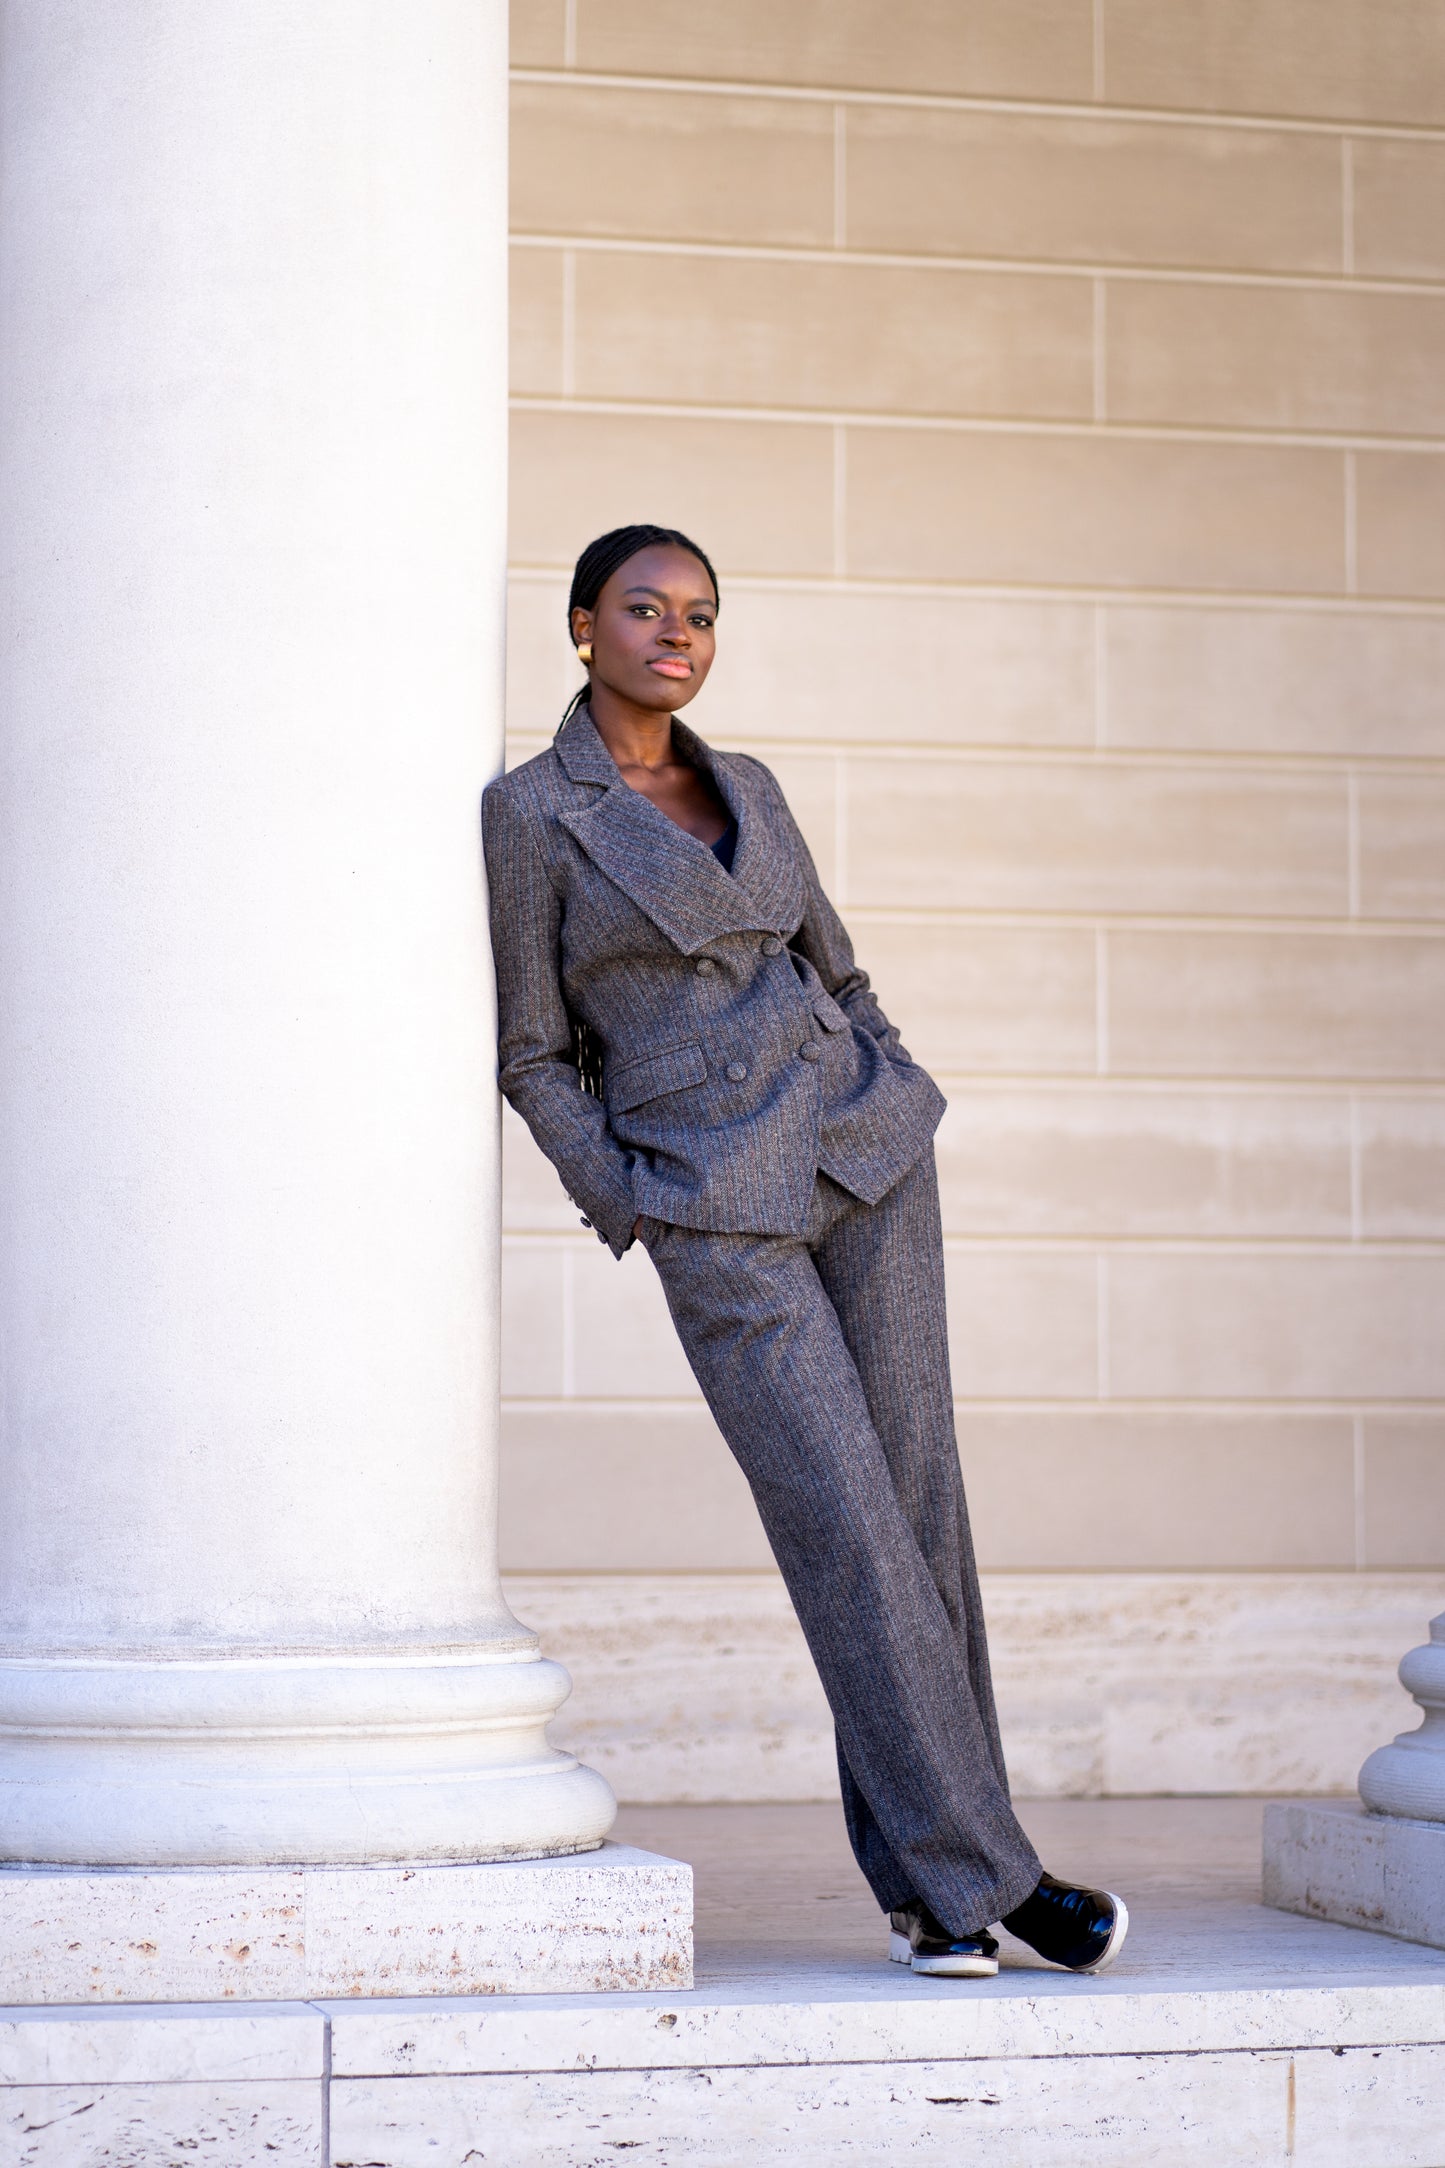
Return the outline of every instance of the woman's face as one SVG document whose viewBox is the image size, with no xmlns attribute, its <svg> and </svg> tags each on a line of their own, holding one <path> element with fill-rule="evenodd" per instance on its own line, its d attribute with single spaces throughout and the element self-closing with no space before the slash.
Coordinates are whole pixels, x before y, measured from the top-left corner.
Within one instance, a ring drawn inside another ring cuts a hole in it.
<svg viewBox="0 0 1445 2168">
<path fill-rule="evenodd" d="M 717 604 L 707 571 L 690 552 L 672 545 L 656 545 L 637 552 L 611 575 L 591 612 L 578 609 L 572 613 L 573 640 L 592 644 L 591 678 L 638 707 L 669 714 L 687 704 L 702 687 L 714 658 Z"/>
</svg>

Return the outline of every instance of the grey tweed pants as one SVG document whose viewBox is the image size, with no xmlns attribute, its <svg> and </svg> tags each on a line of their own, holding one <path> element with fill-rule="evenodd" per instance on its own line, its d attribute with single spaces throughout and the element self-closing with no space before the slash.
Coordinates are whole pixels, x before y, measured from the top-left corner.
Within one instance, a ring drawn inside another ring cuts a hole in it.
<svg viewBox="0 0 1445 2168">
<path fill-rule="evenodd" d="M 871 1208 L 820 1173 L 802 1237 L 705 1232 L 645 1219 L 642 1236 L 658 1272 L 686 1354 L 721 1430 L 746 1475 L 834 1714 L 845 1816 L 859 1866 L 885 1910 L 921 1896 L 954 1934 L 975 1933 L 1017 1906 L 1036 1886 L 1042 1867 L 1011 1808 L 992 1695 L 983 1618 L 956 1446 L 946 1337 L 941 1226 L 932 1152 Z"/>
</svg>

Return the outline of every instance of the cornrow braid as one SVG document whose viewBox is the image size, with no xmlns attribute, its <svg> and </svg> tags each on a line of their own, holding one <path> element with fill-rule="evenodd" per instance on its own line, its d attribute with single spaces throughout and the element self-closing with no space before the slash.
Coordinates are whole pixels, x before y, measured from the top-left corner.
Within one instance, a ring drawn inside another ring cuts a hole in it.
<svg viewBox="0 0 1445 2168">
<path fill-rule="evenodd" d="M 612 529 L 589 543 L 577 559 L 567 605 L 569 634 L 574 609 L 593 610 L 608 579 L 629 559 L 643 549 L 663 545 L 685 549 L 703 565 L 712 584 L 716 601 L 721 602 L 716 572 L 706 553 L 683 532 L 647 522 Z M 575 693 L 557 727 L 560 731 L 586 697 L 586 683 Z"/>
</svg>

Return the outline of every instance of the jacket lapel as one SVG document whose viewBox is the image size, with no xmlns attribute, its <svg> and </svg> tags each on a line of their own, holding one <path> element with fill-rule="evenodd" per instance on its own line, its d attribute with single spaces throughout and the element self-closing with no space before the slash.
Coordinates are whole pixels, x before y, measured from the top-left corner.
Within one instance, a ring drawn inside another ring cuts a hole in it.
<svg viewBox="0 0 1445 2168">
<path fill-rule="evenodd" d="M 746 927 L 792 933 L 801 921 L 805 898 L 803 872 L 791 832 L 777 817 L 757 763 L 717 753 L 687 727 L 674 721 L 674 736 L 685 755 L 710 772 L 740 828 L 730 877 L 732 884 L 750 898 L 753 914 Z"/>
<path fill-rule="evenodd" d="M 559 735 L 554 749 L 572 781 L 604 786 L 592 804 L 558 816 L 596 866 L 637 904 L 677 948 L 690 954 L 723 934 L 756 930 L 792 933 L 800 920 L 804 897 L 802 870 L 789 840 L 772 814 L 762 783 L 748 764 L 717 754 L 683 725 L 673 724 L 679 750 L 711 775 L 740 829 L 731 875 L 708 846 L 686 832 L 643 795 L 625 783 L 584 707 L 576 712 Z"/>
</svg>

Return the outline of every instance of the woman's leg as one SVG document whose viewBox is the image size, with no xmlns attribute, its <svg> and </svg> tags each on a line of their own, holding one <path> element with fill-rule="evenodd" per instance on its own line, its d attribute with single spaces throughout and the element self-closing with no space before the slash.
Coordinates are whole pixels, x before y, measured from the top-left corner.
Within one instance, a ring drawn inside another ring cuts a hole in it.
<svg viewBox="0 0 1445 2168">
<path fill-rule="evenodd" d="M 907 1239 L 914 1218 L 886 1210 L 870 1244 L 841 1234 L 843 1223 L 868 1209 L 830 1183 L 820 1183 L 806 1238 L 716 1234 L 649 1222 L 646 1238 L 692 1368 L 750 1484 L 834 1712 L 842 1757 L 868 1810 L 858 1860 L 885 1910 L 921 1896 L 953 1933 L 971 1934 L 1019 1904 L 1036 1887 L 1041 1866 L 1012 1812 L 998 1766 L 991 1702 L 979 1709 L 959 1564 L 957 1496 L 937 1475 L 936 1423 L 931 1454 L 912 1455 L 891 1411 L 908 1385 L 886 1389 L 870 1337 L 876 1312 L 846 1286 L 861 1271 L 908 1283 L 909 1259 L 886 1259 L 887 1239 Z M 813 1252 L 838 1287 L 891 1434 L 886 1446 L 875 1425 L 869 1395 Z M 891 1459 L 899 1459 L 906 1505 L 896 1482 Z"/>
<path fill-rule="evenodd" d="M 994 1703 L 981 1598 L 956 1443 L 947 1337 L 942 1236 L 935 1167 L 931 1150 L 876 1206 L 870 1207 L 829 1184 L 832 1209 L 812 1253 L 853 1358 L 897 1496 L 951 1622 L 959 1667 L 967 1676 L 983 1739 L 1001 1788 L 1008 1787 Z M 840 1775 L 850 1835 L 859 1858 L 887 1845 L 839 1744 Z"/>
</svg>

